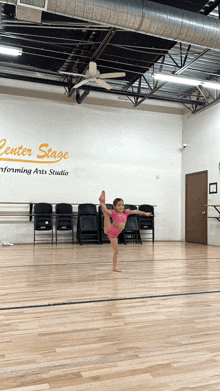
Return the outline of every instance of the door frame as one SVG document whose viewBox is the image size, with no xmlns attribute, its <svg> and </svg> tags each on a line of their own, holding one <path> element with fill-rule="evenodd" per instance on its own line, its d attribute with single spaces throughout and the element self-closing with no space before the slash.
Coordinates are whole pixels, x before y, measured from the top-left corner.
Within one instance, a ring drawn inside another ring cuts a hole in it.
<svg viewBox="0 0 220 391">
<path fill-rule="evenodd" d="M 203 174 L 206 174 L 206 205 L 207 205 L 208 201 L 208 170 L 205 170 L 197 172 L 186 174 L 185 175 L 185 242 L 187 242 L 187 185 L 186 187 L 187 181 L 187 176 Z M 208 227 L 207 210 L 207 206 L 205 206 L 204 206 L 206 214 L 206 243 L 203 243 L 207 245 L 208 241 Z"/>
</svg>

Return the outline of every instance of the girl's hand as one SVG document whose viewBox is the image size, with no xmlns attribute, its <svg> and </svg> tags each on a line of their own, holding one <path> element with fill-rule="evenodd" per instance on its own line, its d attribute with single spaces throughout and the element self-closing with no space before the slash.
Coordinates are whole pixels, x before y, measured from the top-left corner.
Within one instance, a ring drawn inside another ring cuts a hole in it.
<svg viewBox="0 0 220 391">
<path fill-rule="evenodd" d="M 149 213 L 145 213 L 146 216 L 151 216 L 153 214 Z"/>
</svg>

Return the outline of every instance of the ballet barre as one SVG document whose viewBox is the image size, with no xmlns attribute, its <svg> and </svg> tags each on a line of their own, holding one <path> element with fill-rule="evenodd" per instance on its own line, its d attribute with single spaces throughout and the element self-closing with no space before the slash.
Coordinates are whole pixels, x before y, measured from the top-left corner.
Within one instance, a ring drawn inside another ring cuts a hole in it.
<svg viewBox="0 0 220 391">
<path fill-rule="evenodd" d="M 220 208 L 220 205 L 205 205 L 205 207 L 212 207 L 218 212 L 219 216 L 207 216 L 207 218 L 211 219 L 215 219 L 219 221 L 220 223 L 220 210 L 217 208 Z"/>
<path fill-rule="evenodd" d="M 0 217 L 29 217 L 29 219 L 30 223 L 32 221 L 32 217 L 34 217 L 33 208 L 33 206 L 39 203 L 40 202 L 19 202 L 21 201 L 15 202 L 10 201 L 8 202 L 0 202 L 0 205 L 8 207 L 7 206 L 17 205 L 20 206 L 24 205 L 29 205 L 29 211 L 18 211 L 12 210 L 14 211 L 0 211 Z M 67 203 L 73 206 L 78 206 L 82 204 L 83 203 L 75 203 L 69 202 Z M 57 202 L 46 202 L 52 205 L 56 205 L 59 203 Z M 73 212 L 73 217 L 76 217 L 77 215 L 77 211 Z M 52 214 L 52 216 L 56 216 L 55 210 Z M 94 203 L 92 204 L 98 206 L 101 204 L 97 203 L 98 204 Z M 137 207 L 141 205 L 139 204 L 135 204 Z M 157 205 L 152 205 L 153 207 L 157 207 Z"/>
</svg>

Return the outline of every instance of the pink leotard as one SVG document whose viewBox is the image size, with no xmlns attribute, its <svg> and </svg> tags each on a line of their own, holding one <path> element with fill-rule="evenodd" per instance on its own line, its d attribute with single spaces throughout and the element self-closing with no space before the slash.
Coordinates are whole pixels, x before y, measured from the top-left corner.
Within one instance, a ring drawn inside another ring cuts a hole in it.
<svg viewBox="0 0 220 391">
<path fill-rule="evenodd" d="M 115 222 L 121 222 L 126 223 L 127 218 L 130 213 L 130 211 L 128 208 L 125 213 L 122 216 L 115 211 L 116 210 L 111 210 L 112 214 L 111 216 L 114 223 Z"/>
<path fill-rule="evenodd" d="M 115 222 L 121 222 L 126 223 L 127 218 L 130 213 L 130 210 L 126 210 L 126 214 L 125 212 L 122 216 L 118 214 L 115 210 L 111 210 L 112 214 L 111 216 L 114 223 Z M 107 235 L 109 237 L 117 238 L 121 231 L 119 230 L 112 224 L 110 229 L 107 233 L 105 228 L 104 227 L 104 231 Z"/>
<path fill-rule="evenodd" d="M 107 232 L 106 233 L 106 228 L 104 228 L 104 230 L 105 234 L 109 237 L 117 238 L 118 236 L 121 232 L 122 231 L 118 230 L 112 223 L 110 230 Z"/>
</svg>

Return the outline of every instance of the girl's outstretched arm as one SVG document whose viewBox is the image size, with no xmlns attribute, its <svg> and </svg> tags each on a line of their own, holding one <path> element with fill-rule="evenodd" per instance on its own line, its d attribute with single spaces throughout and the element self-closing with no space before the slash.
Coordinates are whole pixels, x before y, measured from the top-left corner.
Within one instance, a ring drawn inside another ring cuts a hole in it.
<svg viewBox="0 0 220 391">
<path fill-rule="evenodd" d="M 136 214 L 148 216 L 152 216 L 152 213 L 148 212 L 150 213 L 148 213 L 138 210 L 132 210 L 131 209 L 130 214 Z"/>
</svg>

